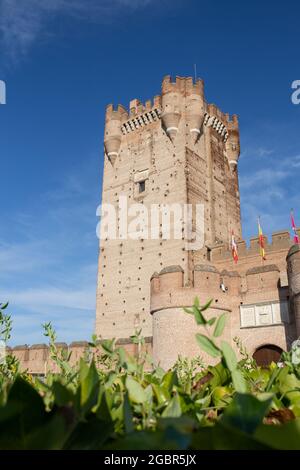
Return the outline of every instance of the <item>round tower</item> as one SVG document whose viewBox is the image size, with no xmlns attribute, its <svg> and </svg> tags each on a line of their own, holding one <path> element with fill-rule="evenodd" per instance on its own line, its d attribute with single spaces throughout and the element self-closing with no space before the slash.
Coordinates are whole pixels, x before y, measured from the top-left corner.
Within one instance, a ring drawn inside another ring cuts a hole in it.
<svg viewBox="0 0 300 470">
<path fill-rule="evenodd" d="M 287 268 L 289 285 L 290 299 L 290 304 L 291 310 L 294 314 L 296 330 L 297 337 L 300 337 L 300 245 L 293 245 L 290 249 L 287 258 Z"/>
<path fill-rule="evenodd" d="M 201 329 L 196 323 L 193 315 L 184 312 L 184 307 L 192 307 L 197 295 L 203 305 L 210 299 L 214 300 L 210 309 L 205 312 L 206 318 L 217 317 L 225 312 L 230 312 L 225 299 L 220 290 L 220 272 L 211 265 L 197 265 L 193 274 L 193 282 L 191 287 L 184 287 L 184 273 L 181 266 L 170 266 L 163 269 L 159 274 L 155 273 L 151 279 L 151 292 L 150 309 L 153 321 L 153 358 L 155 363 L 166 369 L 170 368 L 177 360 L 179 355 L 191 358 L 200 356 L 207 362 L 212 362 L 211 358 L 202 351 L 196 341 L 196 335 Z M 228 321 L 224 333 L 224 338 L 230 341 L 230 321 Z"/>
<path fill-rule="evenodd" d="M 167 76 L 163 79 L 162 88 L 162 113 L 161 118 L 163 127 L 168 135 L 173 142 L 178 132 L 178 128 L 179 124 L 182 114 L 182 94 L 180 88 L 180 83 L 177 78 L 175 83 L 171 82 L 171 76 Z"/>
<path fill-rule="evenodd" d="M 127 111 L 122 105 L 118 105 L 117 110 L 113 110 L 113 105 L 110 104 L 106 110 L 105 126 L 104 143 L 105 151 L 108 157 L 113 165 L 119 153 L 121 143 L 122 133 L 121 127 L 123 122 L 127 116 Z"/>
</svg>

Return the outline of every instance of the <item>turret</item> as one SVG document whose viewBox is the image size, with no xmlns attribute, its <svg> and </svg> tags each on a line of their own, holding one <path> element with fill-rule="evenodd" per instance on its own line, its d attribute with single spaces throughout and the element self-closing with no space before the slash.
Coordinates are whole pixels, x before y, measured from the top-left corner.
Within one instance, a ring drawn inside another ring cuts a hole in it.
<svg viewBox="0 0 300 470">
<path fill-rule="evenodd" d="M 121 128 L 123 120 L 128 116 L 126 109 L 122 105 L 118 105 L 117 110 L 113 110 L 113 105 L 109 105 L 106 110 L 105 128 L 104 143 L 105 151 L 110 161 L 113 165 L 119 153 L 121 143 L 122 133 Z"/>
<path fill-rule="evenodd" d="M 209 317 L 217 317 L 225 312 L 230 313 L 229 303 L 227 296 L 223 295 L 220 288 L 220 272 L 211 265 L 196 265 L 192 274 L 192 282 L 188 288 L 184 282 L 184 272 L 181 266 L 173 265 L 165 268 L 151 277 L 150 311 L 152 315 L 153 324 L 153 358 L 155 363 L 160 365 L 165 369 L 172 367 L 179 355 L 192 358 L 199 355 L 199 348 L 195 336 L 199 331 L 199 327 L 196 323 L 193 316 L 184 312 L 182 307 L 192 307 L 197 295 L 203 304 L 210 299 L 214 300 L 209 310 L 205 314 Z M 229 340 L 229 328 L 225 328 L 225 339 Z M 211 359 L 201 352 L 201 356 L 207 361 Z"/>
<path fill-rule="evenodd" d="M 186 119 L 189 126 L 189 130 L 194 144 L 198 139 L 200 134 L 204 119 L 204 115 L 205 111 L 204 106 L 204 84 L 202 80 L 197 80 L 195 85 L 192 78 L 188 78 L 186 81 Z"/>
<path fill-rule="evenodd" d="M 226 143 L 226 151 L 228 160 L 231 168 L 234 169 L 236 168 L 240 154 L 240 143 L 239 134 L 238 119 L 236 115 L 233 115 L 233 120 L 228 122 L 227 131 L 228 129 L 228 137 Z"/>
<path fill-rule="evenodd" d="M 175 84 L 171 82 L 171 76 L 166 76 L 163 81 L 162 86 L 162 114 L 161 118 L 163 127 L 170 138 L 173 142 L 177 134 L 179 124 L 182 114 L 182 102 L 181 83 L 181 79 L 177 76 Z"/>
<path fill-rule="evenodd" d="M 290 249 L 287 258 L 287 268 L 289 285 L 290 299 L 290 303 L 291 309 L 294 314 L 296 330 L 297 337 L 300 337 L 300 245 L 293 245 Z"/>
</svg>

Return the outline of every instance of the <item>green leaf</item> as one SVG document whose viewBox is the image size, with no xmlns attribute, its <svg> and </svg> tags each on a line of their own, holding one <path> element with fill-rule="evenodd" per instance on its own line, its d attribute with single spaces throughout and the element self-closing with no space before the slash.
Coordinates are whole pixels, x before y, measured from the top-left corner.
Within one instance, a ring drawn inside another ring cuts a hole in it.
<svg viewBox="0 0 300 470">
<path fill-rule="evenodd" d="M 194 306 L 198 308 L 200 307 L 200 302 L 198 297 L 196 296 L 194 300 Z"/>
<path fill-rule="evenodd" d="M 300 419 L 297 419 L 288 423 L 278 426 L 263 425 L 259 426 L 254 435 L 257 440 L 269 446 L 273 449 L 286 450 L 300 450 Z"/>
<path fill-rule="evenodd" d="M 181 416 L 182 412 L 181 408 L 180 401 L 178 394 L 175 394 L 170 401 L 162 414 L 162 417 L 167 418 L 167 417 L 172 418 L 176 418 Z"/>
<path fill-rule="evenodd" d="M 221 348 L 225 361 L 226 364 L 228 368 L 231 372 L 235 370 L 237 367 L 237 361 L 235 353 L 231 346 L 227 342 L 223 341 L 221 343 Z"/>
<path fill-rule="evenodd" d="M 244 377 L 241 370 L 237 369 L 236 369 L 231 372 L 232 380 L 234 386 L 237 392 L 242 393 L 246 393 L 247 391 L 247 385 Z"/>
<path fill-rule="evenodd" d="M 207 323 L 206 320 L 199 309 L 198 308 L 194 306 L 193 309 L 193 311 L 196 323 L 199 325 L 205 325 Z"/>
<path fill-rule="evenodd" d="M 224 425 L 232 428 L 236 428 L 248 434 L 253 434 L 256 429 L 262 422 L 262 421 L 270 407 L 272 399 L 268 399 L 264 401 L 259 400 L 250 394 L 243 394 L 237 393 L 234 397 L 229 406 L 225 410 L 220 422 Z"/>
<path fill-rule="evenodd" d="M 100 389 L 99 393 L 98 400 L 96 407 L 96 414 L 98 419 L 104 422 L 111 423 L 112 419 L 111 420 L 111 416 L 112 398 L 110 390 L 106 390 Z"/>
<path fill-rule="evenodd" d="M 80 400 L 81 410 L 83 413 L 87 411 L 97 403 L 98 396 L 99 376 L 94 362 L 93 360 L 89 367 L 82 358 L 80 362 L 79 380 L 80 384 Z"/>
<path fill-rule="evenodd" d="M 108 441 L 110 437 L 113 432 L 113 427 L 112 423 L 103 422 L 94 417 L 87 422 L 79 422 L 76 427 L 73 431 L 68 440 L 64 446 L 64 450 L 98 450 L 102 449 L 104 444 Z"/>
<path fill-rule="evenodd" d="M 176 371 L 173 371 L 171 370 L 164 375 L 161 385 L 171 393 L 173 389 L 174 386 L 178 386 L 179 385 L 178 378 Z"/>
<path fill-rule="evenodd" d="M 294 374 L 290 374 L 286 376 L 284 380 L 280 380 L 280 385 L 279 389 L 281 393 L 281 394 L 285 395 L 290 401 L 292 404 L 300 399 L 300 381 Z"/>
<path fill-rule="evenodd" d="M 194 311 L 191 309 L 187 308 L 183 308 L 183 309 L 186 313 L 194 315 Z"/>
<path fill-rule="evenodd" d="M 220 350 L 210 339 L 203 335 L 198 333 L 196 336 L 196 339 L 202 350 L 209 354 L 209 355 L 213 357 L 217 357 L 221 355 L 221 351 Z"/>
<path fill-rule="evenodd" d="M 163 387 L 163 386 L 156 384 L 152 383 L 151 385 L 158 404 L 159 405 L 161 405 L 165 403 L 169 400 L 170 396 L 168 390 Z"/>
<path fill-rule="evenodd" d="M 214 337 L 218 337 L 222 335 L 225 326 L 226 320 L 226 314 L 224 313 L 221 315 L 220 315 L 217 321 L 213 334 Z"/>
<path fill-rule="evenodd" d="M 0 449 L 59 449 L 63 444 L 67 426 L 63 414 L 58 415 L 51 412 L 46 412 L 43 400 L 35 388 L 26 381 L 19 377 L 17 377 L 10 390 L 6 404 L 0 408 Z"/>
<path fill-rule="evenodd" d="M 101 341 L 101 345 L 102 347 L 106 353 L 111 354 L 114 352 L 114 341 L 116 340 L 112 339 L 114 340 L 105 340 Z"/>
<path fill-rule="evenodd" d="M 214 324 L 217 318 L 218 317 L 212 317 L 211 319 L 207 321 L 207 325 L 208 324 L 211 326 Z"/>
<path fill-rule="evenodd" d="M 55 381 L 52 386 L 52 390 L 54 394 L 55 402 L 58 406 L 65 406 L 71 404 L 74 400 L 74 396 L 71 391 L 67 389 L 67 387 L 63 385 L 59 382 Z"/>
<path fill-rule="evenodd" d="M 5 304 L 1 304 L 0 309 L 3 310 L 4 310 L 8 307 L 9 303 L 7 301 Z"/>
<path fill-rule="evenodd" d="M 126 381 L 126 387 L 128 391 L 129 397 L 130 400 L 135 403 L 139 403 L 144 404 L 147 400 L 147 396 L 143 388 L 140 384 L 139 382 L 138 382 L 130 376 L 127 376 Z"/>
<path fill-rule="evenodd" d="M 132 410 L 130 404 L 128 393 L 126 391 L 124 398 L 124 422 L 126 434 L 134 431 L 133 420 L 133 415 Z"/>
<path fill-rule="evenodd" d="M 210 379 L 210 383 L 212 388 L 213 389 L 218 386 L 222 386 L 228 383 L 230 379 L 230 373 L 229 371 L 222 362 L 220 362 L 215 366 L 209 366 L 208 371 L 214 376 Z"/>
<path fill-rule="evenodd" d="M 213 299 L 210 299 L 205 305 L 200 307 L 200 308 L 202 312 L 210 308 L 211 305 L 213 301 Z"/>
</svg>

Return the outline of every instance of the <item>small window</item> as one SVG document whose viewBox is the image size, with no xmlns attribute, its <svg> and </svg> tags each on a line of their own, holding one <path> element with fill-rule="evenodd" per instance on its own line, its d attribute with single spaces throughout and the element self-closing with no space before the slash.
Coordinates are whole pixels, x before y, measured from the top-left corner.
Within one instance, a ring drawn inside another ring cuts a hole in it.
<svg viewBox="0 0 300 470">
<path fill-rule="evenodd" d="M 140 181 L 139 184 L 139 193 L 141 193 L 145 192 L 145 179 L 144 181 Z"/>
</svg>

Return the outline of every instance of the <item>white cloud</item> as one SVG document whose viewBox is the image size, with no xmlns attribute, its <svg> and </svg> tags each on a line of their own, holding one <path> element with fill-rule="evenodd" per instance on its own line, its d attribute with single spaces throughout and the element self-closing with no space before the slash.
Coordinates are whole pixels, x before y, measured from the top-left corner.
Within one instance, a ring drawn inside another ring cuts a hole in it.
<svg viewBox="0 0 300 470">
<path fill-rule="evenodd" d="M 273 154 L 274 152 L 274 150 L 262 147 L 260 147 L 257 152 L 259 157 L 265 157 Z"/>
<path fill-rule="evenodd" d="M 65 15 L 84 20 L 101 22 L 113 17 L 123 11 L 146 7 L 149 3 L 153 3 L 157 0 L 25 0 L 0 0 L 0 33 L 3 43 L 3 51 L 9 56 L 15 59 L 20 55 L 24 55 L 36 40 L 47 31 L 46 24 L 48 20 L 58 15 Z"/>
<path fill-rule="evenodd" d="M 84 287 L 74 285 L 73 289 L 53 287 L 49 286 L 35 289 L 29 288 L 22 290 L 16 289 L 6 290 L 0 290 L 0 298 L 5 298 L 13 299 L 13 304 L 16 304 L 20 307 L 28 309 L 29 308 L 34 312 L 38 312 L 45 311 L 49 311 L 49 307 L 62 308 L 89 310 L 95 309 L 95 300 L 96 296 L 95 289 L 95 285 L 91 284 Z"/>
<path fill-rule="evenodd" d="M 289 172 L 279 169 L 269 168 L 271 169 L 265 169 L 259 170 L 249 175 L 240 177 L 240 184 L 242 189 L 250 189 L 259 185 L 259 184 L 263 184 L 265 189 L 266 187 L 271 188 L 274 184 L 283 180 L 288 176 Z"/>
</svg>

